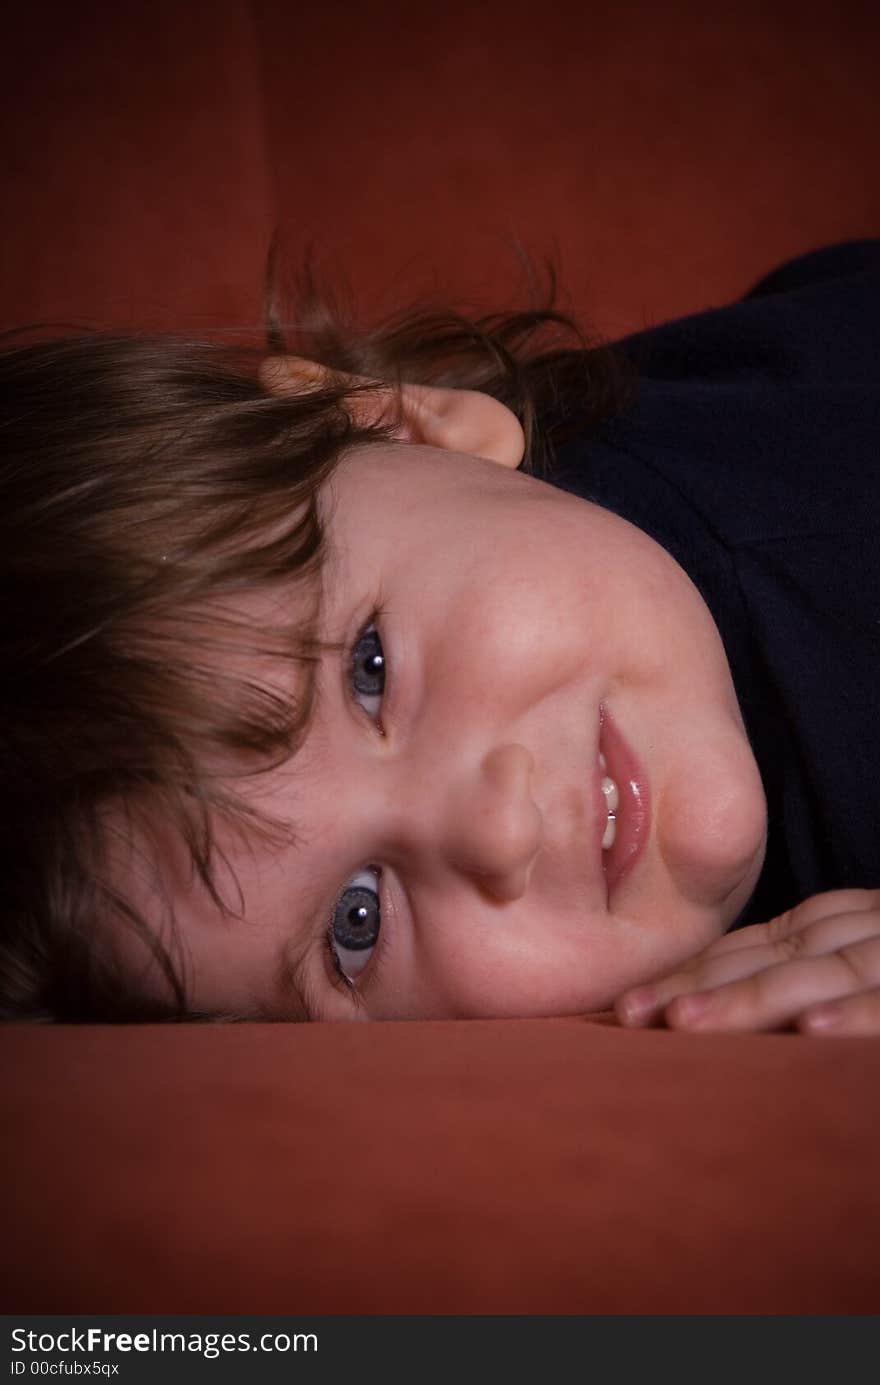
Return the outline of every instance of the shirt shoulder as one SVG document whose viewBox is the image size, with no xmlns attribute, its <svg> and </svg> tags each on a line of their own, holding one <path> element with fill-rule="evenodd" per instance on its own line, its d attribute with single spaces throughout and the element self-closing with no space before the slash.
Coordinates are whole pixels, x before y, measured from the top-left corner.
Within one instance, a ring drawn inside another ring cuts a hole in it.
<svg viewBox="0 0 880 1385">
<path fill-rule="evenodd" d="M 880 238 L 829 246 L 785 262 L 758 281 L 740 299 L 633 334 L 616 343 L 614 348 L 632 363 L 641 379 L 687 382 L 690 386 L 709 385 L 812 383 L 877 383 L 880 340 L 880 242 Z"/>
</svg>

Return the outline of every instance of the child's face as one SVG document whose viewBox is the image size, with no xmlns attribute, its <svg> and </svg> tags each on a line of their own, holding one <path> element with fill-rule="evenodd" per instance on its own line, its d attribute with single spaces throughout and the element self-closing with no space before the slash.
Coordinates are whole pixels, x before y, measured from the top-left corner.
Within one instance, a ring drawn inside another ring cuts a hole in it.
<svg viewBox="0 0 880 1385">
<path fill-rule="evenodd" d="M 766 813 L 761 781 L 745 734 L 720 637 L 700 594 L 668 554 L 639 530 L 609 512 L 490 461 L 428 447 L 393 444 L 360 448 L 337 469 L 325 498 L 330 552 L 326 568 L 322 635 L 357 647 L 357 687 L 349 656 L 328 653 L 321 664 L 316 714 L 303 749 L 284 767 L 234 787 L 291 823 L 290 845 L 276 852 L 217 833 L 245 896 L 245 918 L 223 919 L 201 885 L 185 887 L 182 847 L 169 839 L 162 848 L 176 874 L 175 909 L 192 961 L 192 1001 L 199 1009 L 258 1009 L 268 1017 L 383 1018 L 544 1015 L 602 1009 L 623 991 L 709 943 L 737 917 L 756 881 L 764 853 Z M 608 820 L 602 775 L 614 778 L 619 796 L 613 847 L 601 849 Z M 126 876 L 134 903 L 150 913 L 147 888 Z M 333 947 L 353 990 L 334 971 L 326 935 L 334 919 Z"/>
</svg>

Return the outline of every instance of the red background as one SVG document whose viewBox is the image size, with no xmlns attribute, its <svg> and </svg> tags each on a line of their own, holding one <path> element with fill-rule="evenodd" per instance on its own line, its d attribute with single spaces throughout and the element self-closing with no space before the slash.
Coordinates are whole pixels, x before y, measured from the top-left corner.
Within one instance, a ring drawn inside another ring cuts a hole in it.
<svg viewBox="0 0 880 1385">
<path fill-rule="evenodd" d="M 877 83 L 880 25 L 876 4 L 757 3 L 448 3 L 441 5 L 152 0 L 153 4 L 45 4 L 19 9 L 2 42 L 4 213 L 0 299 L 1 325 L 70 317 L 99 325 L 248 328 L 258 324 L 266 244 L 277 227 L 294 262 L 311 241 L 377 306 L 429 287 L 489 308 L 514 302 L 523 286 L 510 242 L 559 256 L 571 306 L 608 336 L 731 299 L 781 259 L 836 239 L 880 234 Z M 755 1035 L 736 1037 L 624 1032 L 605 1024 L 574 1019 L 406 1025 L 64 1028 L 9 1026 L 1 1036 L 6 1312 L 876 1312 L 880 1306 L 880 1043 Z"/>
<path fill-rule="evenodd" d="M 558 252 L 572 305 L 609 336 L 727 300 L 780 259 L 835 239 L 876 234 L 880 223 L 877 80 L 880 17 L 874 4 L 749 0 L 726 4 L 633 0 L 461 3 L 417 7 L 402 0 L 332 0 L 306 7 L 273 0 L 60 5 L 51 1 L 19 10 L 3 45 L 6 189 L 0 303 L 5 326 L 36 317 L 77 316 L 101 323 L 250 325 L 258 320 L 264 258 L 271 230 L 281 230 L 293 261 L 312 240 L 345 270 L 368 301 L 396 302 L 403 293 L 434 286 L 493 307 L 515 298 L 522 282 L 508 243 L 516 239 L 536 254 Z"/>
</svg>

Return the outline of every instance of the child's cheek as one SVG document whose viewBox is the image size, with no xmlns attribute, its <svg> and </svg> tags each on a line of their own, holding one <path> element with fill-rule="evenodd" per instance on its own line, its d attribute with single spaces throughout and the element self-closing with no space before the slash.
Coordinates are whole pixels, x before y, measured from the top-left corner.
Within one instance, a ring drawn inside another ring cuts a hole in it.
<svg viewBox="0 0 880 1385">
<path fill-rule="evenodd" d="M 697 744 L 685 743 L 667 766 L 656 804 L 655 828 L 658 845 L 667 867 L 684 897 L 698 904 L 714 905 L 733 895 L 745 902 L 760 871 L 766 839 L 766 803 L 759 773 L 745 736 L 733 727 L 727 735 L 716 733 Z"/>
</svg>

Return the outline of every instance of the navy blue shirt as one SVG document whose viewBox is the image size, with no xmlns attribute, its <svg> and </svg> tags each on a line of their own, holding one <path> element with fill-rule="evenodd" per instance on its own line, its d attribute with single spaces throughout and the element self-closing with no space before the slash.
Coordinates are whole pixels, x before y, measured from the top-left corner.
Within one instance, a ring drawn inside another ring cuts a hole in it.
<svg viewBox="0 0 880 1385">
<path fill-rule="evenodd" d="M 547 479 L 622 516 L 648 533 L 676 559 L 700 590 L 719 628 L 769 805 L 768 853 L 758 885 L 738 924 L 767 919 L 815 892 L 836 887 L 880 887 L 880 277 L 880 239 L 832 246 L 788 262 L 761 280 L 742 300 L 625 338 L 616 347 L 638 367 L 634 402 L 591 437 L 558 444 L 554 469 Z"/>
</svg>

